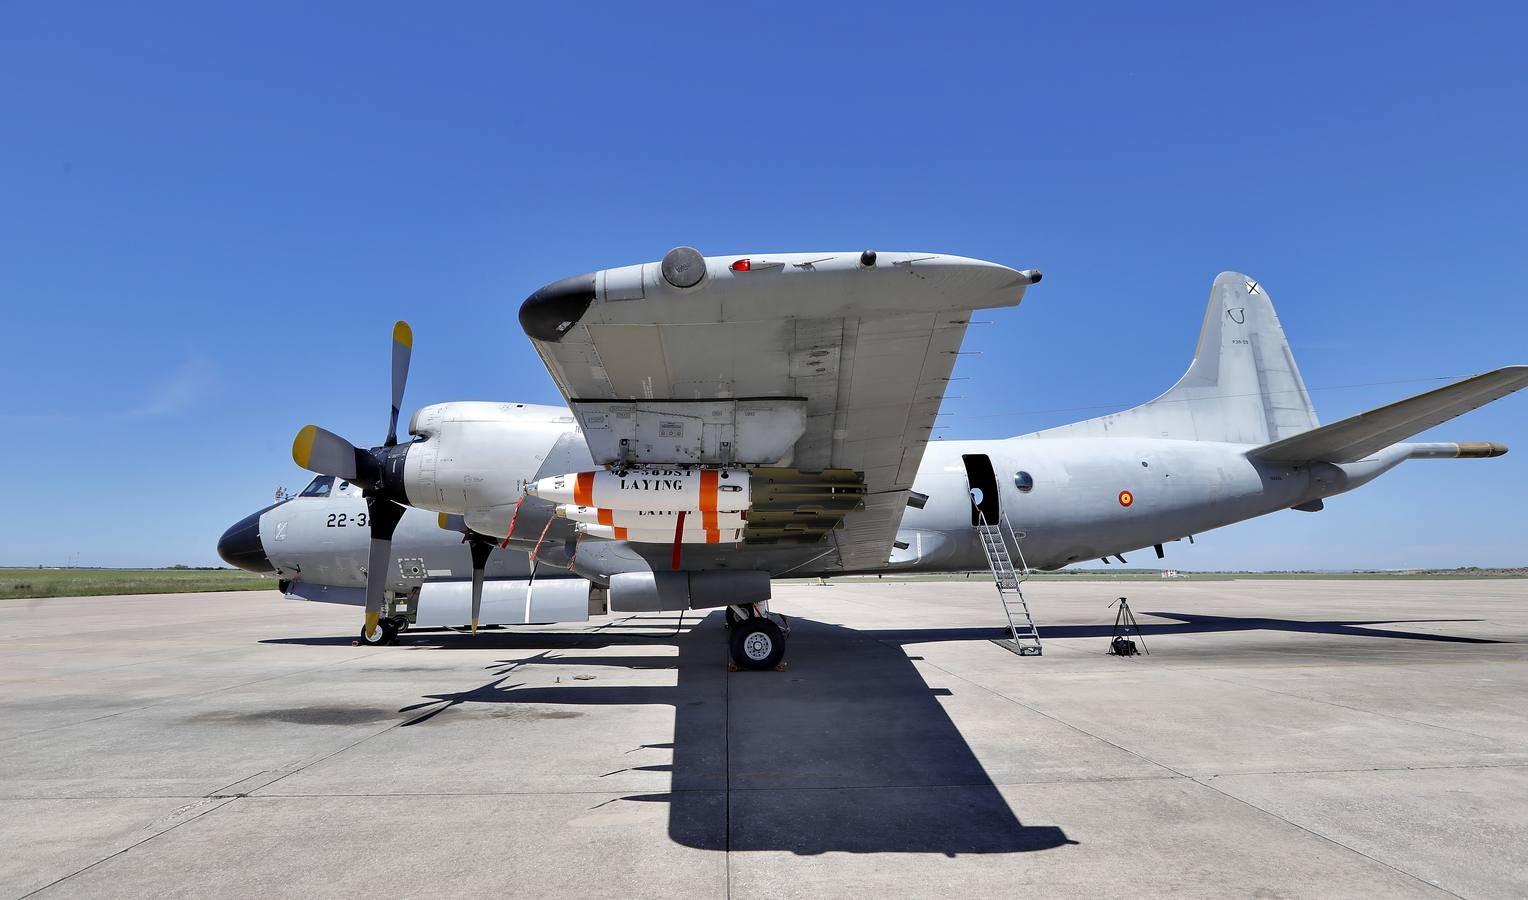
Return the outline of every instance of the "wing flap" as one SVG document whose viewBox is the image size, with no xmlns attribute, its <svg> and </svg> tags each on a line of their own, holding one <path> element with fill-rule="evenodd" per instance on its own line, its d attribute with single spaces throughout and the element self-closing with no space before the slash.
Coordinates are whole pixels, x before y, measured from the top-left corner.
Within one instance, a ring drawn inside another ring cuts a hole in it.
<svg viewBox="0 0 1528 900">
<path fill-rule="evenodd" d="M 1510 366 L 1479 375 L 1262 446 L 1249 452 L 1249 458 L 1271 462 L 1354 462 L 1419 433 L 1528 386 L 1528 366 Z"/>
</svg>

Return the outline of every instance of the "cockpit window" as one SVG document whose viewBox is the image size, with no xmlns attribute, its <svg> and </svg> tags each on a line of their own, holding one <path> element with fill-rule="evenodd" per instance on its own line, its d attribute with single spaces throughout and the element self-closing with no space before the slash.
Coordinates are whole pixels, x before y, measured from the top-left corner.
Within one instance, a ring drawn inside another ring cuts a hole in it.
<svg viewBox="0 0 1528 900">
<path fill-rule="evenodd" d="M 1015 486 L 1020 493 L 1028 493 L 1033 489 L 1034 483 L 1032 476 L 1026 471 L 1019 470 L 1015 473 L 1014 480 Z"/>
<path fill-rule="evenodd" d="M 329 496 L 335 480 L 333 475 L 321 475 L 316 477 L 303 490 L 299 496 L 304 497 L 325 497 Z"/>
</svg>

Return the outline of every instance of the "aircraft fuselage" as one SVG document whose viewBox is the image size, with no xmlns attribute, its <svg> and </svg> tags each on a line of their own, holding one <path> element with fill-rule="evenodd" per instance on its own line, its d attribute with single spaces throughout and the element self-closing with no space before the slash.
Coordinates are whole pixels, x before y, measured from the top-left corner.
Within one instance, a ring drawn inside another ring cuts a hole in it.
<svg viewBox="0 0 1528 900">
<path fill-rule="evenodd" d="M 928 499 L 904 511 L 897 545 L 883 571 L 939 572 L 981 570 L 986 564 L 975 528 L 975 498 L 986 512 L 1007 516 L 1026 565 L 1041 570 L 1135 551 L 1312 501 L 1358 486 L 1408 457 L 1403 444 L 1354 465 L 1282 465 L 1253 462 L 1245 455 L 1250 445 L 1161 439 L 1020 437 L 998 440 L 933 442 L 928 446 L 912 490 Z M 325 496 L 296 498 L 257 513 L 260 544 L 280 578 L 341 588 L 364 587 L 368 544 L 367 509 L 359 490 L 339 482 Z M 402 593 L 430 578 L 458 579 L 471 576 L 471 557 L 459 534 L 439 528 L 436 514 L 410 508 L 401 521 L 393 543 L 398 568 L 389 587 Z M 583 447 L 572 423 L 542 429 L 504 453 L 505 473 L 520 484 L 569 467 L 569 459 L 552 458 L 554 448 Z M 821 552 L 786 547 L 769 563 L 776 575 L 807 576 L 840 573 L 839 569 L 808 558 Z M 529 578 L 532 565 L 523 543 L 491 555 L 486 573 L 489 579 Z M 563 569 L 541 565 L 539 576 L 566 575 Z M 548 419 L 559 418 L 560 409 L 547 407 Z M 987 496 L 996 488 L 996 507 Z M 724 552 L 722 547 L 690 552 Z"/>
</svg>

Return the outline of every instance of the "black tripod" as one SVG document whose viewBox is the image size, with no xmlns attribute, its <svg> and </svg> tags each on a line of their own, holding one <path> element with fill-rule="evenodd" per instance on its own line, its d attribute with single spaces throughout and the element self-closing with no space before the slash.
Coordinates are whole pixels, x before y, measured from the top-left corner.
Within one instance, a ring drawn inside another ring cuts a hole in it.
<svg viewBox="0 0 1528 900">
<path fill-rule="evenodd" d="M 1121 656 L 1130 656 L 1138 653 L 1136 641 L 1140 642 L 1140 651 L 1149 654 L 1138 624 L 1125 597 L 1120 597 L 1109 605 L 1118 607 L 1111 640 L 1109 653 Z M 1130 638 L 1133 633 L 1136 639 Z"/>
</svg>

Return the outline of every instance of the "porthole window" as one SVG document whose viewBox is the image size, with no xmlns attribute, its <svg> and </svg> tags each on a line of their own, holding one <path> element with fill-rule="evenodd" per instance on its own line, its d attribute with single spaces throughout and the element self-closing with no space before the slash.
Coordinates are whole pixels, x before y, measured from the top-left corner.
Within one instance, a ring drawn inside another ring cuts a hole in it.
<svg viewBox="0 0 1528 900">
<path fill-rule="evenodd" d="M 1032 476 L 1026 471 L 1019 470 L 1014 477 L 1014 483 L 1018 491 L 1022 493 L 1029 493 L 1033 488 L 1034 484 Z"/>
</svg>

